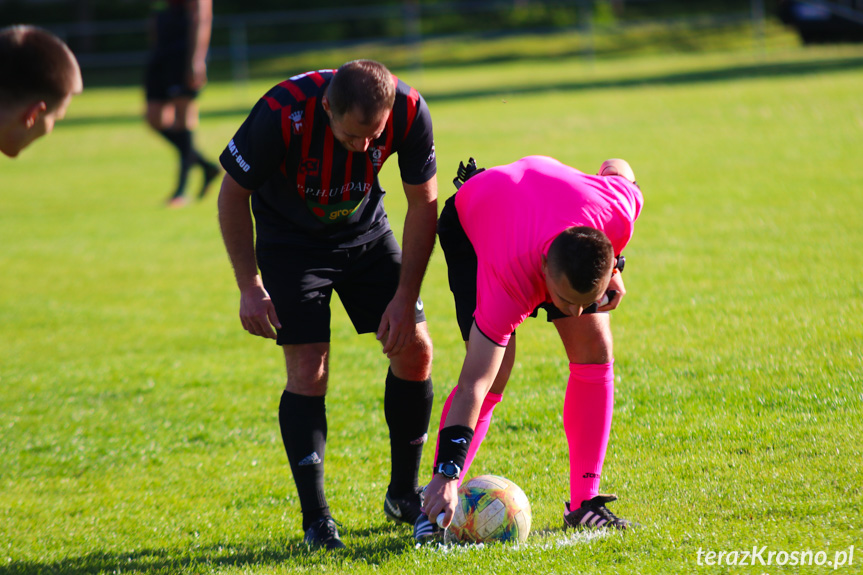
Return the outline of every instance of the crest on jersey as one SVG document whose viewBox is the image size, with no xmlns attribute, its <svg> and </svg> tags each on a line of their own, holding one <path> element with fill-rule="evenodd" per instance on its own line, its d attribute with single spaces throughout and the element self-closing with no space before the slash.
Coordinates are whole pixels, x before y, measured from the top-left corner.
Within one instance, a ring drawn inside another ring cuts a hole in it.
<svg viewBox="0 0 863 575">
<path fill-rule="evenodd" d="M 303 128 L 303 124 L 304 110 L 298 110 L 290 114 L 293 135 L 297 135 L 301 133 Z"/>
<path fill-rule="evenodd" d="M 307 176 L 317 177 L 319 174 L 319 160 L 314 158 L 306 158 L 301 161 L 299 168 L 299 172 Z"/>
<path fill-rule="evenodd" d="M 379 169 L 382 165 L 383 161 L 383 152 L 381 148 L 377 146 L 372 146 L 369 150 L 372 162 L 375 169 Z"/>
</svg>

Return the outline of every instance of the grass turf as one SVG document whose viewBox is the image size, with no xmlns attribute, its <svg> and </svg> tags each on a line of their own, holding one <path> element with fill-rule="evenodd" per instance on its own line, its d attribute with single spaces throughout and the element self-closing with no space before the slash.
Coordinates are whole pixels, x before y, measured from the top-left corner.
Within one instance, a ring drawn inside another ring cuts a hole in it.
<svg viewBox="0 0 863 575">
<path fill-rule="evenodd" d="M 533 503 L 534 533 L 525 545 L 415 549 L 407 529 L 386 524 L 380 507 L 388 478 L 387 436 L 382 411 L 384 361 L 372 336 L 356 337 L 338 304 L 334 314 L 327 489 L 348 550 L 335 554 L 309 553 L 301 543 L 299 507 L 279 437 L 276 410 L 284 375 L 278 348 L 242 332 L 236 317 L 238 298 L 217 228 L 214 196 L 184 210 L 168 211 L 162 205 L 175 176 L 172 150 L 143 126 L 138 88 L 95 88 L 76 99 L 56 133 L 0 167 L 0 462 L 0 573 L 421 573 L 734 572 L 819 572 L 820 568 L 772 565 L 704 567 L 707 551 L 821 552 L 832 561 L 861 541 L 859 422 L 863 411 L 861 246 L 863 105 L 859 96 L 863 52 L 856 47 L 606 57 L 590 61 L 573 54 L 397 71 L 427 97 L 435 123 L 441 197 L 446 198 L 457 162 L 473 154 L 482 166 L 508 162 L 527 154 L 549 154 L 589 172 L 610 156 L 628 158 L 645 193 L 646 205 L 627 255 L 627 299 L 614 314 L 617 387 L 615 416 L 602 490 L 621 495 L 613 510 L 645 527 L 624 535 L 573 535 L 559 529 L 568 471 L 560 414 L 567 368 L 555 330 L 543 321 L 530 320 L 520 329 L 518 366 L 472 473 L 501 473 L 522 486 Z M 423 291 L 436 348 L 434 438 L 441 404 L 458 375 L 462 353 L 439 250 L 433 257 Z M 198 142 L 212 157 L 219 153 L 259 94 L 279 78 L 271 77 L 244 85 L 212 84 L 204 94 Z M 383 171 L 391 222 L 399 230 L 404 207 L 395 163 Z M 423 469 L 429 469 L 433 450 L 427 449 Z"/>
</svg>

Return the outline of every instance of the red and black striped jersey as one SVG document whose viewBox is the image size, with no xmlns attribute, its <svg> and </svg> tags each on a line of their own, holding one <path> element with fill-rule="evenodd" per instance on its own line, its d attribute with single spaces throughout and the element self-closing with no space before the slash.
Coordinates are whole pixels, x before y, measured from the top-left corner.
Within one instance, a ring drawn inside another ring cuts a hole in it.
<svg viewBox="0 0 863 575">
<path fill-rule="evenodd" d="M 311 246 L 349 247 L 369 242 L 383 235 L 389 228 L 383 204 L 384 191 L 379 184 L 378 174 L 384 162 L 393 154 L 397 154 L 401 177 L 404 182 L 415 185 L 425 183 L 436 174 L 436 165 L 432 125 L 427 105 L 418 92 L 393 75 L 396 86 L 395 102 L 383 133 L 363 152 L 350 152 L 335 139 L 321 100 L 336 70 L 321 70 L 295 76 L 275 86 L 260 99 L 221 155 L 220 160 L 227 173 L 243 187 L 254 191 L 252 199 L 258 242 L 295 243 Z"/>
</svg>

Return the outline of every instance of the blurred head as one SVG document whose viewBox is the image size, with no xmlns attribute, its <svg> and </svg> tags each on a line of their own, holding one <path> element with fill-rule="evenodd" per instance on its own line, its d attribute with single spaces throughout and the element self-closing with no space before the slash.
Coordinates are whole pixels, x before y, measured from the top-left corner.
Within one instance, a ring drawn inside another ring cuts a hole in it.
<svg viewBox="0 0 863 575">
<path fill-rule="evenodd" d="M 45 30 L 31 26 L 13 26 L 0 30 L 0 151 L 11 157 L 17 156 L 19 152 L 36 139 L 51 132 L 56 121 L 63 118 L 73 95 L 81 92 L 83 87 L 80 68 L 70 49 L 58 38 Z"/>
<path fill-rule="evenodd" d="M 356 60 L 345 64 L 338 69 L 326 91 L 322 104 L 330 119 L 331 128 L 336 139 L 350 151 L 363 152 L 384 130 L 395 100 L 395 87 L 392 75 L 384 65 L 370 60 Z"/>
<path fill-rule="evenodd" d="M 616 158 L 605 160 L 601 166 L 597 175 L 606 176 L 610 176 L 617 175 L 622 176 L 634 183 L 636 181 L 634 173 L 628 162 L 622 159 Z"/>
<path fill-rule="evenodd" d="M 563 313 L 573 316 L 579 316 L 584 308 L 599 300 L 606 290 L 610 281 L 615 260 L 613 247 L 607 236 L 599 230 L 582 226 L 576 226 L 564 230 L 553 240 L 547 255 L 543 259 L 543 271 L 545 275 L 547 289 L 555 306 Z"/>
</svg>

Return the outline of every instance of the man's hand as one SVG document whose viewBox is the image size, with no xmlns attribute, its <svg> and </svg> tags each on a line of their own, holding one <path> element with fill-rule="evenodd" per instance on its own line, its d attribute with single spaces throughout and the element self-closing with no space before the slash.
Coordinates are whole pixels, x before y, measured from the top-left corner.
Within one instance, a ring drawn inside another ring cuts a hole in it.
<svg viewBox="0 0 863 575">
<path fill-rule="evenodd" d="M 441 525 L 444 529 L 448 527 L 452 521 L 457 503 L 458 480 L 454 479 L 449 479 L 438 473 L 434 475 L 432 479 L 425 488 L 424 493 L 424 501 L 422 509 L 432 523 L 436 522 L 438 516 L 442 511 L 445 515 Z"/>
<path fill-rule="evenodd" d="M 241 291 L 240 310 L 240 318 L 244 329 L 253 335 L 276 340 L 276 333 L 272 326 L 281 330 L 281 325 L 276 314 L 275 308 L 258 275 L 254 284 Z"/>
<path fill-rule="evenodd" d="M 626 293 L 626 291 L 621 273 L 615 273 L 610 280 L 607 291 L 616 291 L 615 296 L 605 305 L 599 307 L 596 311 L 603 312 L 610 311 L 617 308 L 621 302 L 623 297 Z"/>
<path fill-rule="evenodd" d="M 201 90 L 207 82 L 207 69 L 205 61 L 193 61 L 187 70 L 185 78 L 187 88 L 196 91 Z"/>
<path fill-rule="evenodd" d="M 454 178 L 453 183 L 458 191 L 462 185 L 471 177 L 485 171 L 485 168 L 477 168 L 476 162 L 474 158 L 470 157 L 467 166 L 462 162 L 460 162 L 456 178 Z"/>
<path fill-rule="evenodd" d="M 416 312 L 415 308 L 418 300 L 404 297 L 397 294 L 390 302 L 383 314 L 376 335 L 377 339 L 383 344 L 382 352 L 389 357 L 396 355 L 416 336 Z"/>
</svg>

